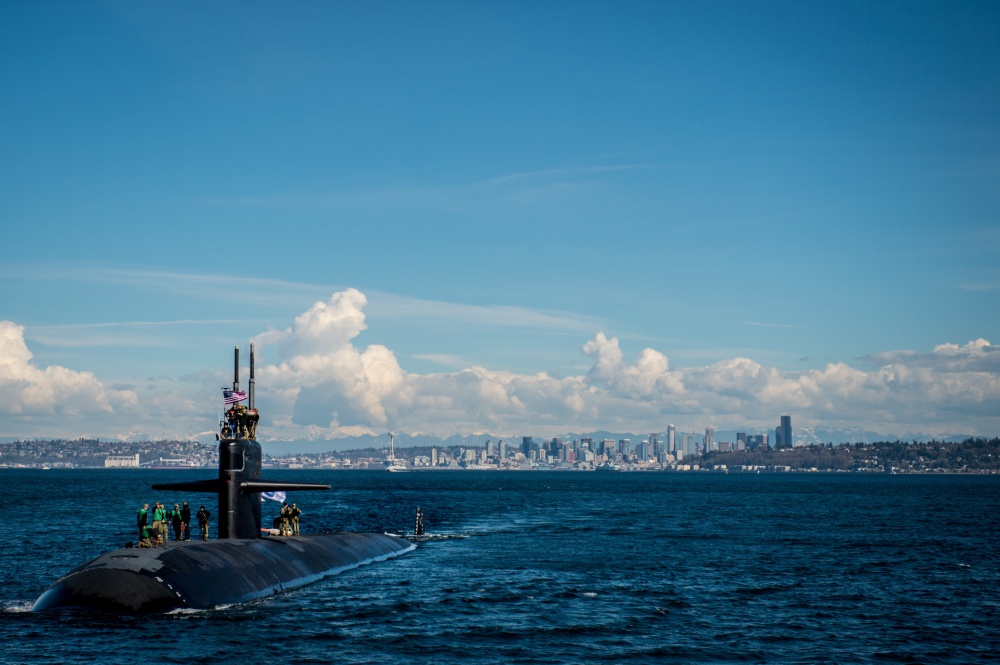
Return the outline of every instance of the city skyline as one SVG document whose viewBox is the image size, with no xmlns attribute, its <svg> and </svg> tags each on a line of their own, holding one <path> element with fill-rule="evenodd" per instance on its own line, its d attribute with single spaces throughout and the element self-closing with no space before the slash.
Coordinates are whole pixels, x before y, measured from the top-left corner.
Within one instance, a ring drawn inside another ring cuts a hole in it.
<svg viewBox="0 0 1000 665">
<path fill-rule="evenodd" d="M 1000 7 L 985 3 L 840 3 L 830 6 L 721 1 L 692 7 L 648 2 L 630 4 L 366 5 L 136 7 L 118 4 L 0 4 L 0 79 L 12 102 L 0 108 L 3 258 L 0 274 L 0 437 L 209 437 L 216 429 L 232 346 L 257 346 L 261 436 L 277 441 L 311 441 L 389 431 L 449 434 L 658 430 L 670 421 L 684 431 L 768 429 L 785 413 L 800 427 L 859 428 L 885 435 L 992 436 L 1000 431 L 1000 179 L 1000 92 L 993 83 L 1000 68 Z"/>
</svg>

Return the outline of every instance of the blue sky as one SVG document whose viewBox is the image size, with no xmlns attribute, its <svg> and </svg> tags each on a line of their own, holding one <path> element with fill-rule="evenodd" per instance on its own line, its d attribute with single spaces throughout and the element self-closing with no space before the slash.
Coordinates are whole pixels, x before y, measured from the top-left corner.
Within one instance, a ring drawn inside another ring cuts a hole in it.
<svg viewBox="0 0 1000 665">
<path fill-rule="evenodd" d="M 0 436 L 182 434 L 210 427 L 233 344 L 257 342 L 274 391 L 270 430 L 275 437 L 326 437 L 361 431 L 558 433 L 561 428 L 657 431 L 671 421 L 689 429 L 772 426 L 782 412 L 802 423 L 869 427 L 877 431 L 997 434 L 1000 414 L 1000 168 L 1000 7 L 990 2 L 266 3 L 157 4 L 8 2 L 0 6 L 0 183 L 0 322 L 0 394 L 7 405 Z"/>
</svg>

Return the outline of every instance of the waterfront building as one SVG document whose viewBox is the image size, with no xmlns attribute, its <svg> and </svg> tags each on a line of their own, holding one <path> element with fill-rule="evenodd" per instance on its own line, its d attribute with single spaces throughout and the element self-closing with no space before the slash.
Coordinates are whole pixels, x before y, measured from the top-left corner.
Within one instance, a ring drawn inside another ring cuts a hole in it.
<svg viewBox="0 0 1000 665">
<path fill-rule="evenodd" d="M 133 455 L 109 456 L 105 459 L 104 464 L 105 468 L 135 468 L 139 467 L 139 454 L 137 453 Z"/>
</svg>

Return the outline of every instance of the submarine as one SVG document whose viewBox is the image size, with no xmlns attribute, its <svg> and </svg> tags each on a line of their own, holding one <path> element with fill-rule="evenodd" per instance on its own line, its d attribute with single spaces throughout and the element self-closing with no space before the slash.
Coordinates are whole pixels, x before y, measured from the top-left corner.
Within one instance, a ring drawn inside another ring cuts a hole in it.
<svg viewBox="0 0 1000 665">
<path fill-rule="evenodd" d="M 227 403 L 233 404 L 220 423 L 218 477 L 206 480 L 151 485 L 154 490 L 213 493 L 218 495 L 218 538 L 214 540 L 172 541 L 153 548 L 127 547 L 104 554 L 74 569 L 53 583 L 34 603 L 31 611 L 85 610 L 122 614 L 151 614 L 187 609 L 207 609 L 246 602 L 308 584 L 354 567 L 399 556 L 416 548 L 409 540 L 388 534 L 341 532 L 281 537 L 261 528 L 261 492 L 315 490 L 328 490 L 331 486 L 323 484 L 269 481 L 262 478 L 262 449 L 255 436 L 260 415 L 254 407 L 254 353 L 250 346 L 250 377 L 247 393 L 239 391 L 239 347 L 235 349 L 233 390 L 224 389 Z"/>
</svg>

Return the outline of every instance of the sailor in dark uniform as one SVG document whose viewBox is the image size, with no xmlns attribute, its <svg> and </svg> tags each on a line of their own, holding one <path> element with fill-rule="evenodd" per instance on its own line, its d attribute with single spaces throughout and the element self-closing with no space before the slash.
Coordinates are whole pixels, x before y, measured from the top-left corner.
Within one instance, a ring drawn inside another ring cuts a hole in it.
<svg viewBox="0 0 1000 665">
<path fill-rule="evenodd" d="M 286 502 L 284 503 L 280 512 L 280 531 L 282 536 L 287 536 L 291 535 L 290 521 L 291 519 L 291 509 Z"/>
<path fill-rule="evenodd" d="M 196 516 L 198 520 L 201 532 L 201 536 L 202 540 L 208 540 L 209 530 L 209 518 L 211 517 L 211 513 L 202 505 Z"/>
</svg>

